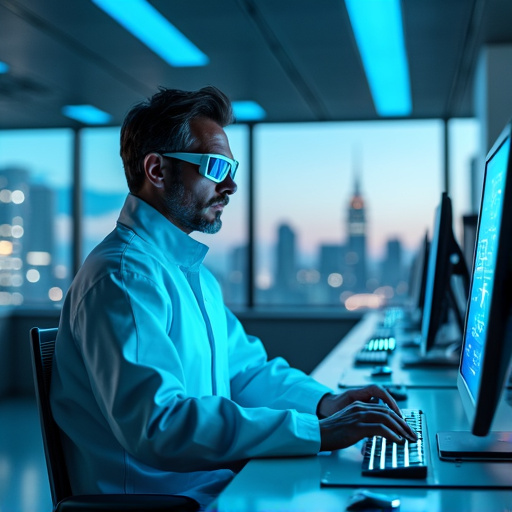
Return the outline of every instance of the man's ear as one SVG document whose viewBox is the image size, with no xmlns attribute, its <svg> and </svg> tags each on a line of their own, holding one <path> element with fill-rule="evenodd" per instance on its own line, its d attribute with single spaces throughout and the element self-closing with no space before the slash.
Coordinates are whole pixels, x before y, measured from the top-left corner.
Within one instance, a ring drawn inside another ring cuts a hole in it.
<svg viewBox="0 0 512 512">
<path fill-rule="evenodd" d="M 164 167 L 164 158 L 160 154 L 156 153 L 149 153 L 144 159 L 144 168 L 146 176 L 153 186 L 160 188 L 164 188 L 164 176 L 165 172 Z"/>
</svg>

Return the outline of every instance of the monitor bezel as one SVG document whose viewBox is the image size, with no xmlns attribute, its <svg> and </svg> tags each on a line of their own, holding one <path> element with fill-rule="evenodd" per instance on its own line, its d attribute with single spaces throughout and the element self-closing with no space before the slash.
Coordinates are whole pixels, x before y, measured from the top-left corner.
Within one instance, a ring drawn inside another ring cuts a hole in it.
<svg viewBox="0 0 512 512">
<path fill-rule="evenodd" d="M 413 261 L 410 272 L 410 281 L 409 298 L 412 309 L 422 315 L 425 296 L 425 292 L 427 276 L 429 252 L 430 250 L 430 241 L 428 235 L 428 231 L 427 231 L 422 239 Z"/>
<path fill-rule="evenodd" d="M 457 377 L 457 388 L 473 434 L 479 436 L 486 436 L 491 429 L 493 419 L 501 397 L 510 365 L 510 357 L 512 353 L 512 329 L 511 316 L 512 294 L 511 289 L 512 267 L 512 167 L 512 124 L 508 123 L 502 131 L 486 157 L 481 199 L 475 242 L 475 248 L 471 275 L 470 294 L 472 289 L 480 228 L 482 208 L 487 180 L 487 171 L 489 163 L 508 138 L 511 145 L 509 152 L 504 188 L 504 193 L 495 270 L 495 274 L 502 277 L 495 278 L 490 299 L 490 314 L 485 349 L 482 360 L 481 373 L 477 396 L 473 397 L 462 373 L 462 364 L 468 326 L 469 306 L 466 310 L 460 362 Z M 485 377 L 491 375 L 490 379 Z"/>
</svg>

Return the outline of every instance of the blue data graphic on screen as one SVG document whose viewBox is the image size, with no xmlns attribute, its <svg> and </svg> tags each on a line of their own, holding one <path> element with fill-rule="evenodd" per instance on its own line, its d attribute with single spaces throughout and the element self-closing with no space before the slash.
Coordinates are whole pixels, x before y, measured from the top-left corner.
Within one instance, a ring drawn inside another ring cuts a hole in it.
<svg viewBox="0 0 512 512">
<path fill-rule="evenodd" d="M 473 398 L 476 399 L 480 380 L 480 373 L 483 351 L 485 346 L 487 333 L 487 325 L 491 303 L 498 244 L 498 236 L 501 223 L 503 192 L 505 186 L 507 166 L 510 148 L 510 139 L 507 139 L 487 165 L 487 169 L 484 194 L 480 214 L 480 221 L 472 283 L 463 354 L 462 355 L 461 372 Z"/>
</svg>

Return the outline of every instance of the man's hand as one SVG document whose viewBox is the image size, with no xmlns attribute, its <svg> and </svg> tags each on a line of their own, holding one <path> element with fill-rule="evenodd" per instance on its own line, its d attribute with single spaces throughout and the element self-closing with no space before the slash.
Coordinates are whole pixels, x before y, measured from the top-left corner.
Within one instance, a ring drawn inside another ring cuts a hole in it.
<svg viewBox="0 0 512 512">
<path fill-rule="evenodd" d="M 380 399 L 386 403 L 393 411 L 400 415 L 400 411 L 397 404 L 388 392 L 380 386 L 374 385 L 370 385 L 363 388 L 355 389 L 350 389 L 341 394 L 327 394 L 323 396 L 318 405 L 317 410 L 317 414 L 320 419 L 330 416 L 343 409 L 356 401 L 368 403 L 373 399 Z"/>
<path fill-rule="evenodd" d="M 361 389 L 349 390 L 342 394 L 337 395 L 329 394 L 324 396 L 318 406 L 318 415 L 320 419 L 321 450 L 333 450 L 347 447 L 366 437 L 377 435 L 381 435 L 393 442 L 403 443 L 405 438 L 412 442 L 416 442 L 417 438 L 415 434 L 402 418 L 399 408 L 387 391 L 377 385 L 371 385 Z M 372 399 L 381 399 L 383 404 L 370 403 Z"/>
</svg>

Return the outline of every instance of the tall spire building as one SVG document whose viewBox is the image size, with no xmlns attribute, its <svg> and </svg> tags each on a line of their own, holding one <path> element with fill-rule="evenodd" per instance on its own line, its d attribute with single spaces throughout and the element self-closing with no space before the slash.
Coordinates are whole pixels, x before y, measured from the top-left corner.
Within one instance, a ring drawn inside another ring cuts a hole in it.
<svg viewBox="0 0 512 512">
<path fill-rule="evenodd" d="M 349 204 L 347 220 L 348 244 L 347 242 L 346 264 L 352 275 L 353 286 L 353 290 L 359 292 L 366 291 L 367 273 L 366 227 L 366 221 L 365 204 L 361 193 L 360 178 L 360 172 L 358 166 L 354 166 L 354 192 Z"/>
</svg>

